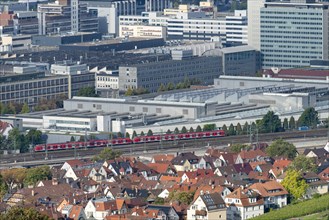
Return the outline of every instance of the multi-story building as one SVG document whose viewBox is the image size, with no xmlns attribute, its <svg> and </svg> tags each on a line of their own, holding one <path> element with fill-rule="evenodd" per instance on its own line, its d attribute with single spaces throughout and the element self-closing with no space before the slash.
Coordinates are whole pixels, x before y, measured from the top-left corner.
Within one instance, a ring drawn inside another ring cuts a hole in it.
<svg viewBox="0 0 329 220">
<path fill-rule="evenodd" d="M 167 35 L 166 28 L 167 27 L 161 26 L 160 26 L 140 25 L 120 25 L 119 30 L 119 37 L 128 37 L 147 38 L 161 38 L 166 39 L 166 33 Z"/>
<path fill-rule="evenodd" d="M 6 104 L 11 102 L 16 103 L 28 103 L 29 106 L 34 106 L 42 99 L 53 99 L 64 95 L 70 98 L 78 93 L 79 89 L 85 87 L 94 86 L 95 82 L 95 77 L 94 73 L 90 73 L 70 75 L 56 75 L 46 76 L 45 72 L 40 71 L 40 69 L 33 65 L 24 64 L 26 65 L 4 65 L 0 67 L 3 71 L 3 73 L 0 77 L 0 102 Z"/>
<path fill-rule="evenodd" d="M 262 67 L 265 68 L 277 67 L 282 68 L 290 68 L 306 66 L 310 66 L 310 60 L 324 59 L 328 59 L 329 47 L 329 33 L 328 29 L 329 15 L 328 4 L 324 3 L 316 3 L 313 1 L 295 1 L 293 0 L 289 2 L 266 2 L 264 6 L 260 10 L 260 47 L 262 55 Z"/>
<path fill-rule="evenodd" d="M 10 34 L 14 34 L 33 35 L 38 34 L 38 22 L 37 13 L 33 11 L 23 11 L 21 12 L 4 12 L 0 14 L 0 35 Z"/>
<path fill-rule="evenodd" d="M 166 26 L 167 28 L 167 36 L 169 40 L 186 40 L 209 41 L 219 37 L 223 44 L 230 46 L 232 45 L 247 44 L 248 39 L 247 24 L 247 18 L 246 11 L 240 10 L 231 15 L 225 15 L 215 18 L 208 17 L 205 12 L 199 11 L 178 12 L 173 16 L 166 16 L 160 13 L 144 13 L 140 16 L 120 16 L 119 21 L 119 25 L 138 25 L 145 24 L 143 25 Z"/>
<path fill-rule="evenodd" d="M 248 45 L 253 47 L 257 50 L 260 51 L 260 9 L 264 6 L 265 0 L 248 0 L 247 2 L 248 8 L 247 6 L 248 24 Z"/>
<path fill-rule="evenodd" d="M 26 50 L 30 48 L 31 44 L 31 36 L 29 35 L 5 35 L 1 37 L 2 44 L 1 45 L 1 51 L 11 51 Z"/>
<path fill-rule="evenodd" d="M 87 3 L 78 2 L 73 0 L 63 0 L 55 3 L 43 4 L 39 4 L 38 7 L 39 35 L 44 35 L 63 32 L 63 33 L 72 31 L 75 32 L 98 32 L 98 19 L 97 15 L 87 12 Z"/>
<path fill-rule="evenodd" d="M 218 56 L 207 56 L 193 57 L 191 50 L 179 50 L 175 51 L 172 51 L 172 55 L 173 59 L 159 62 L 144 63 L 127 66 L 119 66 L 119 88 L 122 92 L 129 88 L 133 89 L 140 88 L 144 88 L 151 92 L 156 92 L 161 84 L 166 85 L 170 83 L 176 83 L 183 82 L 185 78 L 192 80 L 192 79 L 199 80 L 204 85 L 213 84 L 213 80 L 219 76 L 221 72 L 221 64 Z"/>
</svg>

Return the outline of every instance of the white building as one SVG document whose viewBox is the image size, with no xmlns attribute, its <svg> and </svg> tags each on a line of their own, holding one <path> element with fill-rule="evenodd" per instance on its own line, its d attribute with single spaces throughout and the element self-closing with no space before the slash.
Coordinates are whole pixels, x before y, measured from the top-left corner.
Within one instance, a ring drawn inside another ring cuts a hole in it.
<svg viewBox="0 0 329 220">
<path fill-rule="evenodd" d="M 118 72 L 114 72 L 110 71 L 109 73 L 103 72 L 97 73 L 96 76 L 96 89 L 98 90 L 109 89 L 118 90 L 119 88 L 119 77 Z"/>
<path fill-rule="evenodd" d="M 139 25 L 120 25 L 119 28 L 119 37 L 131 37 L 146 38 L 150 39 L 151 38 L 162 38 L 166 39 L 166 27 L 162 26 Z"/>
<path fill-rule="evenodd" d="M 85 64 L 75 63 L 68 61 L 63 61 L 65 62 L 60 62 L 51 65 L 51 69 L 50 70 L 52 74 L 65 75 L 69 75 L 84 74 L 88 72 L 88 66 Z"/>
<path fill-rule="evenodd" d="M 247 6 L 248 12 L 247 11 L 248 19 L 248 45 L 253 47 L 257 50 L 260 51 L 260 10 L 263 6 L 264 8 L 265 0 L 248 0 L 247 2 L 248 8 Z"/>
<path fill-rule="evenodd" d="M 30 48 L 31 44 L 31 35 L 5 35 L 1 37 L 2 44 L 0 46 L 0 51 L 4 52 L 8 51 L 9 52 L 13 51 L 26 50 Z"/>
</svg>

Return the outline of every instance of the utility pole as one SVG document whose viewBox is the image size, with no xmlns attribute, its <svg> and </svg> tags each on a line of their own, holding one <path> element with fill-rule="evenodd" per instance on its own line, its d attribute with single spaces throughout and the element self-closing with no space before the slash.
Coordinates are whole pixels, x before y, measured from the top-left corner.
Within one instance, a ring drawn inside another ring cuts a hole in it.
<svg viewBox="0 0 329 220">
<path fill-rule="evenodd" d="M 48 150 L 47 141 L 45 144 L 45 154 L 46 152 L 45 160 L 48 160 Z"/>
<path fill-rule="evenodd" d="M 74 157 L 76 160 L 77 155 L 76 148 L 76 144 L 73 144 L 74 150 Z"/>
</svg>

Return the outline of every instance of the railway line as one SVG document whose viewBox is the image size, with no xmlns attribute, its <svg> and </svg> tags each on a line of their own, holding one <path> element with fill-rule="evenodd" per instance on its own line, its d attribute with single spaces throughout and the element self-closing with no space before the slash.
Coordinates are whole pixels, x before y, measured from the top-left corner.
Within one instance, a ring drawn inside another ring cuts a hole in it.
<svg viewBox="0 0 329 220">
<path fill-rule="evenodd" d="M 210 138 L 198 139 L 167 141 L 158 142 L 142 144 L 132 144 L 128 145 L 112 146 L 113 149 L 119 150 L 126 154 L 134 155 L 138 156 L 150 151 L 156 152 L 169 151 L 182 151 L 185 149 L 198 149 L 207 145 L 214 146 L 233 144 L 240 143 L 250 143 L 250 135 L 240 135 L 238 136 L 231 136 Z M 99 153 L 104 147 L 99 147 L 95 148 L 90 148 L 71 150 L 40 152 L 34 152 L 12 155 L 0 155 L 0 165 L 24 162 L 29 162 L 29 164 L 34 161 L 38 161 L 47 159 L 44 164 L 51 163 L 51 160 L 55 160 L 76 157 L 90 157 Z M 267 134 L 261 134 L 253 136 L 252 142 L 268 142 L 279 138 L 286 139 L 303 139 L 319 137 L 326 137 L 328 134 L 328 129 L 314 129 L 316 130 L 303 131 L 283 132 Z"/>
</svg>

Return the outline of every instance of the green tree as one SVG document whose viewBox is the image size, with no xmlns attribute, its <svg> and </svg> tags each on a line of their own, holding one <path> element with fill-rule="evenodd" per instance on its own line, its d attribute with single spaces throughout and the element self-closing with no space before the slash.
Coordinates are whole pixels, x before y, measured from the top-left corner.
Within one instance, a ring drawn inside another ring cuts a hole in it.
<svg viewBox="0 0 329 220">
<path fill-rule="evenodd" d="M 15 114 L 16 112 L 15 105 L 14 107 L 13 103 L 8 103 L 10 104 L 4 105 L 3 112 L 3 114 Z"/>
<path fill-rule="evenodd" d="M 164 205 L 165 201 L 163 198 L 159 197 L 157 197 L 154 202 L 154 204 L 160 205 Z"/>
<path fill-rule="evenodd" d="M 76 137 L 72 136 L 71 135 L 70 142 L 75 142 L 75 138 Z"/>
<path fill-rule="evenodd" d="M 265 133 L 269 133 L 276 132 L 280 131 L 281 125 L 281 121 L 277 115 L 275 115 L 273 111 L 269 111 L 266 115 L 264 115 L 263 119 L 259 122 L 259 126 L 260 132 Z"/>
<path fill-rule="evenodd" d="M 24 183 L 28 185 L 35 185 L 38 181 L 43 180 L 48 180 L 52 178 L 52 174 L 50 168 L 51 167 L 44 165 L 46 166 L 41 166 L 33 168 L 27 169 L 26 174 L 26 176 L 24 180 Z"/>
<path fill-rule="evenodd" d="M 22 152 L 27 152 L 28 150 L 28 144 L 26 142 L 25 136 L 19 132 L 18 128 L 13 128 L 9 133 L 8 137 L 9 145 L 13 150 L 20 150 Z"/>
<path fill-rule="evenodd" d="M 185 126 L 183 126 L 181 130 L 181 133 L 184 133 L 182 134 L 187 133 L 187 130 Z"/>
<path fill-rule="evenodd" d="M 301 172 L 317 172 L 317 166 L 314 159 L 312 158 L 307 157 L 304 155 L 298 155 L 289 166 L 289 169 L 292 169 Z"/>
<path fill-rule="evenodd" d="M 248 150 L 252 148 L 250 145 L 240 144 L 234 144 L 229 146 L 231 147 L 229 148 L 231 152 L 238 153 L 242 151 L 240 150 Z"/>
<path fill-rule="evenodd" d="M 200 125 L 198 125 L 196 129 L 196 132 L 201 132 L 202 130 Z"/>
<path fill-rule="evenodd" d="M 147 136 L 153 136 L 153 132 L 150 128 L 147 133 Z"/>
<path fill-rule="evenodd" d="M 203 127 L 203 131 L 211 131 L 216 130 L 216 124 L 205 124 Z"/>
<path fill-rule="evenodd" d="M 266 148 L 266 153 L 271 157 L 285 157 L 290 159 L 294 159 L 296 156 L 297 152 L 296 147 L 292 144 L 281 139 L 277 139 L 279 140 L 275 140 L 271 145 Z"/>
<path fill-rule="evenodd" d="M 23 187 L 23 183 L 26 176 L 26 173 L 27 169 L 23 168 L 14 168 L 12 169 L 7 169 L 2 171 L 1 173 L 3 181 L 6 185 L 6 186 L 10 193 L 11 193 L 14 188 L 21 188 Z"/>
<path fill-rule="evenodd" d="M 133 132 L 132 138 L 133 140 L 136 136 L 137 138 L 137 134 L 135 130 Z"/>
<path fill-rule="evenodd" d="M 40 213 L 36 210 L 32 208 L 25 208 L 17 206 L 13 206 L 15 207 L 10 208 L 7 212 L 0 215 L 0 219 L 13 220 L 49 220 L 51 219 L 47 216 Z"/>
<path fill-rule="evenodd" d="M 132 92 L 134 92 L 132 88 L 131 90 L 130 86 L 126 91 L 124 95 L 127 96 L 131 96 L 135 94 Z"/>
<path fill-rule="evenodd" d="M 228 130 L 227 135 L 230 135 L 231 136 L 236 134 L 235 129 L 233 124 L 231 123 Z"/>
<path fill-rule="evenodd" d="M 240 123 L 237 123 L 236 130 L 236 135 L 240 135 L 244 132 L 242 132 L 242 127 Z"/>
<path fill-rule="evenodd" d="M 295 170 L 288 170 L 285 176 L 285 177 L 281 183 L 284 188 L 293 196 L 293 198 L 297 200 L 302 198 L 306 191 L 308 187 L 308 186 L 305 180 L 304 180 L 299 172 Z"/>
<path fill-rule="evenodd" d="M 166 89 L 169 91 L 172 90 L 176 89 L 175 88 L 174 84 L 171 82 L 170 81 L 167 85 Z"/>
<path fill-rule="evenodd" d="M 171 134 L 172 133 L 169 128 L 166 133 L 167 134 Z"/>
<path fill-rule="evenodd" d="M 86 141 L 84 136 L 80 136 L 79 141 L 79 142 L 83 142 Z"/>
<path fill-rule="evenodd" d="M 193 196 L 194 198 L 195 191 L 187 192 L 184 191 L 182 192 L 177 191 L 173 191 L 169 193 L 168 200 L 171 201 L 178 201 L 183 204 L 188 205 L 193 201 Z"/>
<path fill-rule="evenodd" d="M 4 195 L 7 193 L 7 187 L 5 183 L 1 174 L 0 175 L 0 202 L 3 202 L 3 200 L 2 200 Z"/>
<path fill-rule="evenodd" d="M 125 135 L 126 138 L 130 138 L 130 135 L 127 131 Z"/>
<path fill-rule="evenodd" d="M 25 104 L 22 106 L 22 109 L 20 113 L 23 114 L 31 112 L 30 111 L 29 107 L 27 103 L 23 103 Z"/>
<path fill-rule="evenodd" d="M 100 95 L 96 94 L 95 87 L 82 87 L 84 88 L 80 88 L 77 94 L 77 96 L 90 97 L 100 97 L 98 96 Z"/>
<path fill-rule="evenodd" d="M 246 123 L 243 125 L 243 131 L 242 129 L 243 134 L 248 134 L 249 129 L 249 125 L 248 122 L 244 122 Z"/>
<path fill-rule="evenodd" d="M 228 129 L 226 125 L 224 124 L 222 127 L 222 130 L 226 133 L 224 134 L 228 134 Z"/>
<path fill-rule="evenodd" d="M 287 118 L 284 118 L 283 125 L 283 127 L 286 131 L 289 127 L 289 123 Z"/>
<path fill-rule="evenodd" d="M 122 154 L 122 152 L 117 150 L 113 150 L 110 148 L 104 148 L 100 153 L 92 158 L 93 161 L 103 161 L 110 160 L 120 157 Z"/>
<path fill-rule="evenodd" d="M 174 131 L 174 134 L 179 134 L 179 129 L 176 127 Z"/>
<path fill-rule="evenodd" d="M 33 144 L 41 144 L 42 142 L 42 132 L 39 130 L 34 129 L 30 129 L 26 135 L 25 137 L 27 142 Z"/>
<path fill-rule="evenodd" d="M 164 84 L 161 83 L 160 87 L 158 88 L 158 92 L 162 92 L 167 90 Z"/>
<path fill-rule="evenodd" d="M 119 138 L 123 138 L 123 134 L 121 132 L 117 132 L 117 137 Z"/>
<path fill-rule="evenodd" d="M 316 128 L 319 121 L 318 112 L 312 107 L 305 109 L 304 111 L 298 120 L 298 126 L 307 126 L 312 128 Z"/>
<path fill-rule="evenodd" d="M 189 131 L 190 133 L 194 132 L 194 131 L 193 127 L 190 127 Z"/>
<path fill-rule="evenodd" d="M 145 133 L 142 131 L 141 130 L 140 136 L 145 136 Z"/>
<path fill-rule="evenodd" d="M 295 119 L 292 115 L 289 120 L 289 129 L 295 129 L 296 128 L 296 124 Z"/>
</svg>

